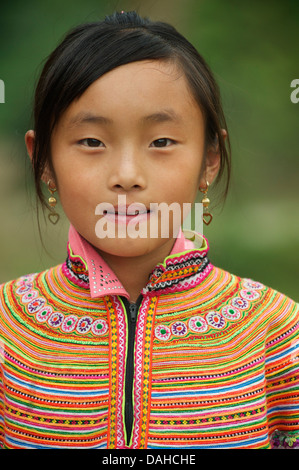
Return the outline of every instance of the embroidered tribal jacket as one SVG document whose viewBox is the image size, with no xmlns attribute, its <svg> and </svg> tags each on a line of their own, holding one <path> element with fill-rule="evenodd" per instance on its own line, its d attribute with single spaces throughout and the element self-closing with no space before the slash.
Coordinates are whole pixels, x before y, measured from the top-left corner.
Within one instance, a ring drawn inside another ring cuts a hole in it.
<svg viewBox="0 0 299 470">
<path fill-rule="evenodd" d="M 283 446 L 295 447 L 299 441 L 299 374 L 298 359 L 299 309 L 297 304 L 284 295 L 255 281 L 238 277 L 212 265 L 208 258 L 208 242 L 200 238 L 199 248 L 180 233 L 170 255 L 154 269 L 135 304 L 130 303 L 128 294 L 109 267 L 93 248 L 70 226 L 67 261 L 40 273 L 28 275 L 0 286 L 0 339 L 2 345 L 0 387 L 0 442 L 3 448 L 135 448 L 141 449 L 193 448 L 267 448 Z"/>
</svg>

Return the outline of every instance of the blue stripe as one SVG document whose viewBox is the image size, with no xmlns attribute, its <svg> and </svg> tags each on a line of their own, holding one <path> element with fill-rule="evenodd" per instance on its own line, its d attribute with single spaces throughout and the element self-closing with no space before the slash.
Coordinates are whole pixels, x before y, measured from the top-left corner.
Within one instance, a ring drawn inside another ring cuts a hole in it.
<svg viewBox="0 0 299 470">
<path fill-rule="evenodd" d="M 295 406 L 291 406 L 287 405 L 285 406 L 280 406 L 274 407 L 270 409 L 269 409 L 268 413 L 271 414 L 274 412 L 294 410 L 298 410 L 296 411 L 299 412 L 299 405 Z"/>
<path fill-rule="evenodd" d="M 50 395 L 57 396 L 61 395 L 72 396 L 92 396 L 109 395 L 109 389 L 93 391 L 89 390 L 85 391 L 81 391 L 64 390 L 53 388 L 48 388 L 40 386 L 33 382 L 29 382 L 18 379 L 13 375 L 5 371 L 5 377 L 10 379 L 13 382 L 21 385 L 29 391 L 27 392 L 41 391 Z"/>
<path fill-rule="evenodd" d="M 238 384 L 232 384 L 231 386 L 222 388 L 217 390 L 215 389 L 201 390 L 203 389 L 192 391 L 186 391 L 170 392 L 166 391 L 162 393 L 163 392 L 152 392 L 152 397 L 156 398 L 168 396 L 181 397 L 201 395 L 211 395 L 212 392 L 215 395 L 224 393 L 229 392 L 233 390 L 243 389 L 243 388 L 252 384 L 259 383 L 263 383 L 265 375 L 261 374 L 257 377 L 242 383 Z"/>
<path fill-rule="evenodd" d="M 286 357 L 292 353 L 293 352 L 295 352 L 294 357 L 298 354 L 298 352 L 299 346 L 297 342 L 296 343 L 294 346 L 286 348 L 283 352 L 275 354 L 272 355 L 267 358 L 266 357 L 265 363 L 267 364 L 271 363 L 280 358 Z"/>
<path fill-rule="evenodd" d="M 4 445 L 7 443 L 16 445 L 19 448 L 23 448 L 23 449 L 27 448 L 38 449 L 71 449 L 89 449 L 93 448 L 94 449 L 98 448 L 105 449 L 107 448 L 105 443 L 104 443 L 100 445 L 91 445 L 87 447 L 84 445 L 85 446 L 80 446 L 80 441 L 76 442 L 78 443 L 73 443 L 74 445 L 61 446 L 56 444 L 57 445 L 39 445 L 35 443 L 31 443 L 24 440 L 20 440 L 11 438 L 8 438 Z"/>
</svg>

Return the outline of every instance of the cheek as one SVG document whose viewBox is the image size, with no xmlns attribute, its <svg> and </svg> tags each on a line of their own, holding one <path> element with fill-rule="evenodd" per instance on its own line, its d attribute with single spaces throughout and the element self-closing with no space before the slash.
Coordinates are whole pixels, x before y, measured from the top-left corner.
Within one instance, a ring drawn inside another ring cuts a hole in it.
<svg viewBox="0 0 299 470">
<path fill-rule="evenodd" d="M 167 184 L 163 189 L 162 193 L 160 189 L 160 195 L 159 202 L 166 202 L 169 206 L 173 203 L 178 203 L 182 207 L 184 203 L 188 203 L 192 205 L 195 202 L 198 191 L 198 186 L 194 182 L 190 182 L 190 180 L 182 178 L 179 182 L 177 180 L 176 184 Z"/>
<path fill-rule="evenodd" d="M 54 169 L 57 181 L 56 180 L 58 192 L 63 205 L 64 204 L 68 204 L 69 201 L 74 201 L 78 204 L 80 200 L 84 201 L 92 191 L 95 186 L 95 182 L 91 178 L 90 172 L 86 172 L 83 167 L 77 164 L 73 164 L 71 158 L 68 159 L 63 156 L 60 160 L 58 153 L 53 162 Z"/>
<path fill-rule="evenodd" d="M 172 199 L 176 198 L 179 203 L 180 199 L 183 202 L 193 202 L 195 199 L 198 192 L 200 182 L 201 166 L 198 160 L 194 160 L 190 163 L 186 164 L 179 164 L 176 169 L 174 173 L 168 176 L 165 180 L 167 183 L 167 187 L 168 193 Z"/>
</svg>

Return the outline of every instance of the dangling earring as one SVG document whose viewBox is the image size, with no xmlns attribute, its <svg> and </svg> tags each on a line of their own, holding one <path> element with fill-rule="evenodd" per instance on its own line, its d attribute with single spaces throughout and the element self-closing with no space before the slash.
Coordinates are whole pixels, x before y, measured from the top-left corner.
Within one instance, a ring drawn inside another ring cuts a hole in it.
<svg viewBox="0 0 299 470">
<path fill-rule="evenodd" d="M 206 225 L 209 225 L 211 222 L 213 218 L 212 214 L 208 211 L 208 207 L 210 203 L 210 201 L 207 195 L 209 184 L 207 180 L 206 184 L 206 188 L 205 189 L 199 188 L 199 189 L 204 195 L 204 196 L 201 202 L 202 202 L 203 206 L 203 213 L 202 217 L 203 221 Z"/>
<path fill-rule="evenodd" d="M 48 219 L 49 219 L 51 223 L 55 225 L 59 220 L 60 218 L 59 214 L 55 211 L 55 207 L 57 203 L 57 201 L 55 197 L 52 195 L 58 190 L 55 188 L 51 188 L 50 186 L 51 180 L 49 180 L 47 184 L 48 186 L 48 190 L 50 191 L 51 195 L 48 200 L 49 206 L 51 207 L 50 212 L 48 215 Z"/>
</svg>

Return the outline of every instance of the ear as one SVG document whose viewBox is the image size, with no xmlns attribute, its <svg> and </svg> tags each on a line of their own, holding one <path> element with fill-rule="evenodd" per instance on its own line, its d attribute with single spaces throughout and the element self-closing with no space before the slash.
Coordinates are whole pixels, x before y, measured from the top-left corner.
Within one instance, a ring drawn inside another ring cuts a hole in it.
<svg viewBox="0 0 299 470">
<path fill-rule="evenodd" d="M 34 130 L 28 130 L 25 135 L 25 142 L 27 150 L 27 152 L 32 163 L 34 149 L 35 143 L 35 134 Z M 55 180 L 52 173 L 48 167 L 48 165 L 46 165 L 43 174 L 41 178 L 43 182 L 47 184 L 50 179 L 54 182 L 54 187 L 55 185 Z"/>
<path fill-rule="evenodd" d="M 217 138 L 217 143 L 214 145 L 208 148 L 205 158 L 205 167 L 203 170 L 199 186 L 201 188 L 206 188 L 208 182 L 210 186 L 216 177 L 220 167 L 220 152 L 219 147 L 218 140 Z M 220 130 L 225 140 L 227 136 L 227 131 L 224 129 Z"/>
</svg>

